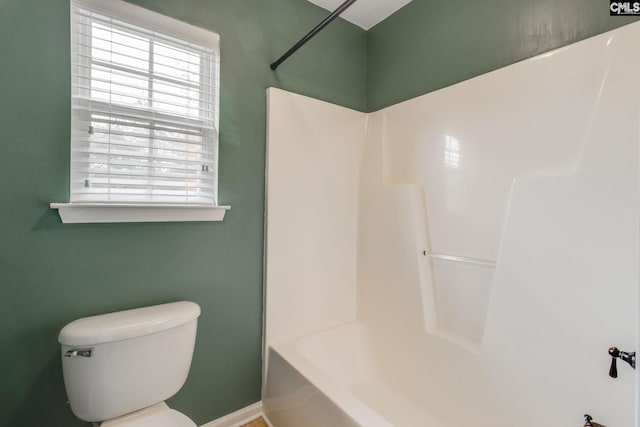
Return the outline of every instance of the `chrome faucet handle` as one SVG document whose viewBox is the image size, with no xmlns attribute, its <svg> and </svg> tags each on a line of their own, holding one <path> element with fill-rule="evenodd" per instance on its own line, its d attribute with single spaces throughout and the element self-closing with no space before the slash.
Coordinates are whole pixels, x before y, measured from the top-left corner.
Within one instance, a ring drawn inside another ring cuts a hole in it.
<svg viewBox="0 0 640 427">
<path fill-rule="evenodd" d="M 636 352 L 627 352 L 621 351 L 616 347 L 612 347 L 607 351 L 612 358 L 612 362 L 610 367 L 609 376 L 612 378 L 617 378 L 617 360 L 618 358 L 628 363 L 631 367 L 635 369 L 636 365 Z"/>
</svg>

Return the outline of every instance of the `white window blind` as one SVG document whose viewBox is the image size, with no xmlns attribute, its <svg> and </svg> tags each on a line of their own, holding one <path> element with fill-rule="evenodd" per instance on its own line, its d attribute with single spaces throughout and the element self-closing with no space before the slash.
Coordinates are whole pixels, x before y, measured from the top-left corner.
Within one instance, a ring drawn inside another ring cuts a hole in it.
<svg viewBox="0 0 640 427">
<path fill-rule="evenodd" d="M 217 132 L 219 72 L 218 35 L 119 1 L 73 0 L 71 4 L 72 100 L 70 199 L 72 203 L 124 203 L 200 205 L 217 205 Z"/>
</svg>

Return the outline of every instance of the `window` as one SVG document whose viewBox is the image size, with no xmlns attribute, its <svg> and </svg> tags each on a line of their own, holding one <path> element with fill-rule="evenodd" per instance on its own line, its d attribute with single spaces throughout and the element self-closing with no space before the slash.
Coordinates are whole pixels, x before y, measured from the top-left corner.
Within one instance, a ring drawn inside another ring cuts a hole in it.
<svg viewBox="0 0 640 427">
<path fill-rule="evenodd" d="M 204 206 L 217 206 L 217 191 L 219 68 L 219 35 L 120 1 L 71 0 L 71 45 L 72 99 L 70 195 L 71 204 L 100 204 Z"/>
</svg>

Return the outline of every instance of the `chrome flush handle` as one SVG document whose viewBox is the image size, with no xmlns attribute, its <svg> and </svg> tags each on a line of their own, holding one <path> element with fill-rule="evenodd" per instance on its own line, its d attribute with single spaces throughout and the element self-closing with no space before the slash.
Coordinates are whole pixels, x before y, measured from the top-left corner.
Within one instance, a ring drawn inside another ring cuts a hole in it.
<svg viewBox="0 0 640 427">
<path fill-rule="evenodd" d="M 68 358 L 77 357 L 92 357 L 93 353 L 93 348 L 89 348 L 87 349 L 76 349 L 68 350 L 64 355 L 64 357 L 70 357 Z"/>
</svg>

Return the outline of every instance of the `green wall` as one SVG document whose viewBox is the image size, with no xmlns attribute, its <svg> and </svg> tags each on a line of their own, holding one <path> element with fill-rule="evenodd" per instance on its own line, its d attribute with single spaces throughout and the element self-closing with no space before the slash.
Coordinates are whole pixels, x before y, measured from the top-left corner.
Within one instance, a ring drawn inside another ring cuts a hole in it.
<svg viewBox="0 0 640 427">
<path fill-rule="evenodd" d="M 179 300 L 194 300 L 203 308 L 191 374 L 182 391 L 169 404 L 187 414 L 199 425 L 261 399 L 262 278 L 266 107 L 266 87 L 275 86 L 361 110 L 365 107 L 365 78 L 366 32 L 344 21 L 336 22 L 277 70 L 275 75 L 268 65 L 327 14 L 319 8 L 303 0 L 139 0 L 134 3 L 221 33 L 220 202 L 233 206 L 223 223 L 111 224 L 63 225 L 48 205 L 52 201 L 68 201 L 70 111 L 69 0 L 0 0 L 0 427 L 84 426 L 68 410 L 62 379 L 57 335 L 63 324 L 83 316 Z"/>
<path fill-rule="evenodd" d="M 455 1 L 415 0 L 368 32 L 367 85 L 367 111 L 373 111 L 433 91 L 536 55 L 612 29 L 631 22 L 635 18 L 623 17 L 609 17 L 608 0 L 461 0 Z"/>
</svg>

